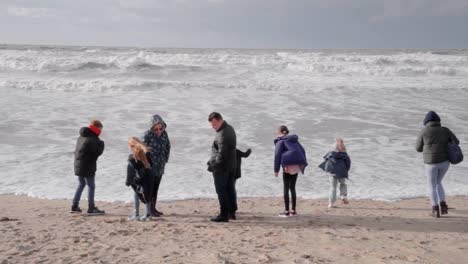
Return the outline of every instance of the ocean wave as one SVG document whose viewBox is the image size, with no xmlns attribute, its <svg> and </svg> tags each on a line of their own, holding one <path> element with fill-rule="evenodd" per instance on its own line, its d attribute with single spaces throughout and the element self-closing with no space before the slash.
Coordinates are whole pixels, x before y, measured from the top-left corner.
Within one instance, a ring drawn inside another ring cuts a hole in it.
<svg viewBox="0 0 468 264">
<path fill-rule="evenodd" d="M 448 54 L 428 52 L 395 52 L 388 54 L 382 54 L 351 52 L 322 52 L 300 51 L 283 51 L 279 52 L 263 51 L 257 52 L 237 50 L 216 50 L 209 52 L 202 50 L 157 50 L 86 48 L 66 48 L 40 47 L 29 49 L 0 50 L 0 72 L 19 73 L 37 72 L 42 73 L 74 73 L 96 71 L 106 73 L 129 74 L 143 72 L 172 72 L 176 73 L 185 72 L 212 72 L 218 70 L 226 72 L 249 71 L 254 72 L 262 71 L 277 75 L 281 74 L 285 71 L 301 74 L 313 73 L 318 76 L 418 76 L 468 76 L 468 54 L 447 52 Z"/>
</svg>

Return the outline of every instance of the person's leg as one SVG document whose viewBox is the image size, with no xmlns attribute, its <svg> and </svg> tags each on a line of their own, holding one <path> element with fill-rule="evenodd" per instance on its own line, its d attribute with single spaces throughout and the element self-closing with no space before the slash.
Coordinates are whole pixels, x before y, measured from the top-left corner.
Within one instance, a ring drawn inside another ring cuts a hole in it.
<svg viewBox="0 0 468 264">
<path fill-rule="evenodd" d="M 340 186 L 340 196 L 343 202 L 346 204 L 348 203 L 347 194 L 347 189 L 346 178 L 340 178 L 338 179 Z"/>
<path fill-rule="evenodd" d="M 158 216 L 163 214 L 156 209 L 157 199 L 159 189 L 162 178 L 162 175 L 160 175 L 155 171 L 153 171 L 154 179 L 153 177 L 154 186 L 152 194 L 151 205 L 151 211 L 153 216 Z"/>
<path fill-rule="evenodd" d="M 75 193 L 72 204 L 72 207 L 78 207 L 81 197 L 83 191 L 86 185 L 86 183 L 84 177 L 78 176 L 78 186 Z"/>
<path fill-rule="evenodd" d="M 437 167 L 437 180 L 436 178 L 437 185 L 436 192 L 437 190 L 438 197 L 440 202 L 444 202 L 446 201 L 445 192 L 444 188 L 442 184 L 442 181 L 450 165 L 451 164 L 447 161 L 436 165 L 438 166 Z"/>
<path fill-rule="evenodd" d="M 299 174 L 293 174 L 295 175 L 290 175 L 290 184 L 289 188 L 291 192 L 292 206 L 292 211 L 296 211 L 296 190 L 295 188 L 298 175 Z"/>
<path fill-rule="evenodd" d="M 284 198 L 285 211 L 288 212 L 289 210 L 289 198 L 290 180 L 290 175 L 287 173 L 283 172 L 283 182 L 284 186 L 283 190 Z"/>
<path fill-rule="evenodd" d="M 336 199 L 336 192 L 338 180 L 337 179 L 335 176 L 329 176 L 331 187 L 330 186 L 329 203 L 330 205 L 334 205 L 332 204 L 335 203 Z"/>
<path fill-rule="evenodd" d="M 229 212 L 232 218 L 235 218 L 235 214 L 238 208 L 237 207 L 237 196 L 235 186 L 236 182 L 235 175 L 233 174 L 231 174 L 228 181 L 228 190 L 229 196 L 230 212 Z"/>
<path fill-rule="evenodd" d="M 139 196 L 136 191 L 135 193 L 134 191 L 134 197 L 133 216 L 138 217 L 140 215 L 139 213 L 140 201 Z"/>
<path fill-rule="evenodd" d="M 438 172 L 435 165 L 433 164 L 425 164 L 425 173 L 427 178 L 429 189 L 429 197 L 431 201 L 432 206 L 437 206 L 439 201 L 438 200 L 436 188 L 437 188 L 437 180 Z"/>
<path fill-rule="evenodd" d="M 219 216 L 224 219 L 228 219 L 229 209 L 230 205 L 229 204 L 230 198 L 229 200 L 228 188 L 228 184 L 229 176 L 227 172 L 223 172 L 219 173 L 213 174 L 215 187 L 218 198 L 220 209 L 220 214 Z"/>
<path fill-rule="evenodd" d="M 85 178 L 86 183 L 88 187 L 88 208 L 95 208 L 94 198 L 95 192 L 95 178 L 93 177 L 88 177 L 90 178 Z"/>
</svg>

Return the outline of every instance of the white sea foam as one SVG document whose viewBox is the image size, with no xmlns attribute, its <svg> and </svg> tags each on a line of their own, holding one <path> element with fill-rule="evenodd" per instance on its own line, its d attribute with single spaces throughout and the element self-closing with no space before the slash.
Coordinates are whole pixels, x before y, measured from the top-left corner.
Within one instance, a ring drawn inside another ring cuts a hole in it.
<svg viewBox="0 0 468 264">
<path fill-rule="evenodd" d="M 425 112 L 431 109 L 440 112 L 443 122 L 455 132 L 465 148 L 468 137 L 464 129 L 468 126 L 466 101 L 468 97 L 468 50 L 431 51 L 425 50 L 351 50 L 339 51 L 323 50 L 283 51 L 261 50 L 209 50 L 12 46 L 0 46 L 0 104 L 2 117 L 0 121 L 0 193 L 14 193 L 49 198 L 71 198 L 76 184 L 73 174 L 73 152 L 79 128 L 93 118 L 100 118 L 104 124 L 103 138 L 107 148 L 98 163 L 97 200 L 129 201 L 132 193 L 124 185 L 128 137 L 142 135 L 152 114 L 159 113 L 166 119 L 173 149 L 161 188 L 161 198 L 166 200 L 216 196 L 211 178 L 205 167 L 214 135 L 205 119 L 212 110 L 220 111 L 236 129 L 240 149 L 253 148 L 252 156 L 243 161 L 243 178 L 237 182 L 239 196 L 281 196 L 282 180 L 273 177 L 272 166 L 274 129 L 281 124 L 287 124 L 293 133 L 298 133 L 307 151 L 310 165 L 298 184 L 298 195 L 309 198 L 325 198 L 329 187 L 328 179 L 317 167 L 334 138 L 339 136 L 344 138 L 353 162 L 349 191 L 351 197 L 389 200 L 426 195 L 426 181 L 423 175 L 422 156 L 414 151 L 414 143 Z M 468 194 L 468 165 L 462 164 L 451 167 L 444 181 L 448 194 Z"/>
</svg>

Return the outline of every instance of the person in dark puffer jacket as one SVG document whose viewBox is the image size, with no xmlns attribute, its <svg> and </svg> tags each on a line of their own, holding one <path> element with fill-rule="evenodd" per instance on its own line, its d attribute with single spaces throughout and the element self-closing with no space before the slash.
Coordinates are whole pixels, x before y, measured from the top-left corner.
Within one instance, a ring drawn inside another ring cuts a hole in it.
<svg viewBox="0 0 468 264">
<path fill-rule="evenodd" d="M 154 181 L 154 186 L 152 194 L 151 206 L 151 210 L 152 216 L 159 217 L 163 215 L 163 213 L 157 210 L 156 207 L 158 193 L 162 177 L 165 171 L 165 166 L 169 159 L 170 154 L 171 146 L 167 131 L 167 126 L 163 119 L 158 115 L 153 115 L 150 121 L 150 129 L 146 131 L 143 138 L 143 142 L 150 148 L 150 155 L 152 163 L 151 165 L 153 172 Z"/>
<path fill-rule="evenodd" d="M 283 170 L 284 198 L 285 212 L 280 214 L 281 217 L 297 216 L 296 207 L 296 191 L 295 187 L 299 171 L 300 172 L 304 173 L 305 168 L 308 164 L 307 163 L 305 150 L 299 142 L 297 135 L 289 135 L 289 129 L 285 126 L 280 126 L 278 129 L 278 136 L 274 141 L 275 146 L 274 169 L 275 177 L 277 177 L 281 166 Z M 292 210 L 289 210 L 289 192 L 291 192 L 292 204 Z"/>
<path fill-rule="evenodd" d="M 95 183 L 95 174 L 97 167 L 97 160 L 104 150 L 104 142 L 98 138 L 103 128 L 101 121 L 97 120 L 92 120 L 89 127 L 84 127 L 80 129 L 80 135 L 77 141 L 74 157 L 74 171 L 76 176 L 78 176 L 79 184 L 75 193 L 71 210 L 72 213 L 81 213 L 79 206 L 81 195 L 86 185 L 88 186 L 88 214 L 104 214 L 105 212 L 97 208 L 94 203 Z"/>
<path fill-rule="evenodd" d="M 341 199 L 344 204 L 348 204 L 349 202 L 347 196 L 348 195 L 347 188 L 346 180 L 348 179 L 348 172 L 351 166 L 351 160 L 346 151 L 343 139 L 339 138 L 335 139 L 334 149 L 326 154 L 324 157 L 324 162 L 319 165 L 319 167 L 329 174 L 331 186 L 329 197 L 329 208 L 333 208 L 336 206 L 334 204 L 336 200 L 336 191 L 338 183 L 340 184 L 340 195 Z"/>
<path fill-rule="evenodd" d="M 424 153 L 423 154 L 425 173 L 428 180 L 430 192 L 429 195 L 432 205 L 432 213 L 434 217 L 440 217 L 440 213 L 444 214 L 448 214 L 448 207 L 446 201 L 445 193 L 442 181 L 450 165 L 448 158 L 448 143 L 450 142 L 458 145 L 459 141 L 455 135 L 450 129 L 441 126 L 441 120 L 438 114 L 433 111 L 429 111 L 426 115 L 423 121 L 425 128 L 422 129 L 417 138 L 416 145 L 416 151 Z"/>
<path fill-rule="evenodd" d="M 131 221 L 151 221 L 152 216 L 151 213 L 151 207 L 152 193 L 154 185 L 153 182 L 154 178 L 151 166 L 151 159 L 149 153 L 149 148 L 138 139 L 133 137 L 128 140 L 129 147 L 132 152 L 128 159 L 127 172 L 126 185 L 131 186 L 134 191 L 134 199 L 133 214 L 127 219 Z M 140 200 L 146 205 L 146 211 L 144 216 L 140 218 L 139 209 Z"/>
</svg>

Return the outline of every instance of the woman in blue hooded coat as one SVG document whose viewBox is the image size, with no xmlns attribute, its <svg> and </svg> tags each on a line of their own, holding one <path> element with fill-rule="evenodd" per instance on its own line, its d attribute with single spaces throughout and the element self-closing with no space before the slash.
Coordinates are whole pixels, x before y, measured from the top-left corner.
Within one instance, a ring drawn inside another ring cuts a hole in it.
<svg viewBox="0 0 468 264">
<path fill-rule="evenodd" d="M 275 146 L 275 150 L 274 167 L 275 177 L 277 177 L 281 166 L 283 169 L 284 197 L 285 211 L 279 215 L 283 217 L 295 216 L 297 215 L 296 208 L 296 192 L 295 188 L 297 177 L 299 172 L 304 173 L 305 167 L 307 166 L 306 155 L 305 151 L 301 144 L 299 143 L 297 135 L 289 135 L 289 129 L 285 126 L 280 126 L 278 131 L 279 136 L 274 140 Z M 289 192 L 291 192 L 292 204 L 292 210 L 289 210 Z"/>
</svg>

